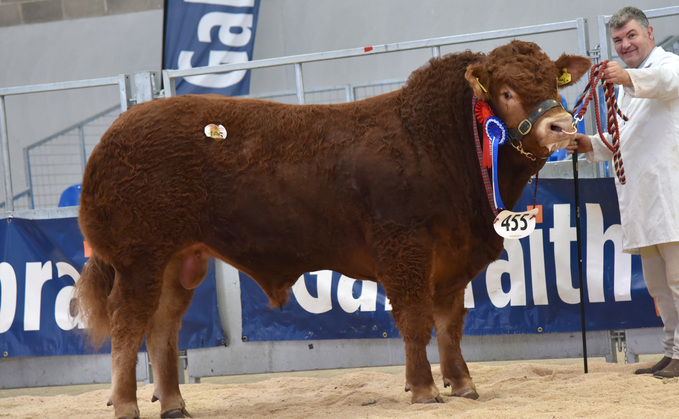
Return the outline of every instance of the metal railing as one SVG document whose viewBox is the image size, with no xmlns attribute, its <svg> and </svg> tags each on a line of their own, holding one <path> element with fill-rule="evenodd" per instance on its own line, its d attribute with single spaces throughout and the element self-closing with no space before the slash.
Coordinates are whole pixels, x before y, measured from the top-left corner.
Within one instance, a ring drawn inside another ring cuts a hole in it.
<svg viewBox="0 0 679 419">
<path fill-rule="evenodd" d="M 14 197 L 12 179 L 7 121 L 5 97 L 9 96 L 36 93 L 52 92 L 56 91 L 97 87 L 116 85 L 120 86 L 121 108 L 123 112 L 127 107 L 128 103 L 126 86 L 129 86 L 128 76 L 122 75 L 112 77 L 82 80 L 66 82 L 2 88 L 0 88 L 0 139 L 1 143 L 4 179 L 5 205 L 7 211 L 14 211 Z"/>
<path fill-rule="evenodd" d="M 30 209 L 41 207 L 57 206 L 62 191 L 72 185 L 81 183 L 87 158 L 104 133 L 120 113 L 120 106 L 116 105 L 89 118 L 29 146 L 24 149 L 24 158 L 26 166 Z"/>
<path fill-rule="evenodd" d="M 123 75 L 106 78 L 0 89 L 0 122 L 5 179 L 5 196 L 15 198 L 7 200 L 6 211 L 14 211 L 14 200 L 21 198 L 24 207 L 33 209 L 57 205 L 60 194 L 65 188 L 80 181 L 84 165 L 91 149 L 106 129 L 105 122 L 99 122 L 99 127 L 90 127 L 100 119 L 112 122 L 104 113 L 116 114 L 112 108 L 25 148 L 24 153 L 27 176 L 27 188 L 18 195 L 13 195 L 4 96 L 111 85 L 119 85 L 121 112 L 136 103 L 149 100 L 163 95 L 167 97 L 175 95 L 175 80 L 180 77 L 291 65 L 295 67 L 296 89 L 249 96 L 289 103 L 309 103 L 320 104 L 345 102 L 363 99 L 400 88 L 406 80 L 391 80 L 359 84 L 305 89 L 302 64 L 337 59 L 430 48 L 432 56 L 441 56 L 441 47 L 527 36 L 572 31 L 576 34 L 579 54 L 585 55 L 589 52 L 585 19 L 577 19 L 571 21 L 501 30 L 342 50 L 260 60 L 250 62 L 181 70 L 163 70 L 164 92 L 159 92 L 157 76 L 153 73 L 138 73 L 133 76 Z"/>
<path fill-rule="evenodd" d="M 346 102 L 350 102 L 363 99 L 396 90 L 400 88 L 405 84 L 406 80 L 383 80 L 374 82 L 353 85 L 351 84 L 330 87 L 326 87 L 311 89 L 305 91 L 305 102 L 312 104 L 328 104 Z M 297 100 L 297 95 L 296 91 L 289 90 L 287 91 L 273 92 L 261 94 L 248 95 L 244 97 L 272 100 L 284 103 L 295 104 Z"/>
<path fill-rule="evenodd" d="M 247 70 L 285 66 L 293 66 L 295 71 L 296 92 L 298 104 L 306 104 L 306 96 L 302 65 L 315 62 L 387 53 L 424 49 L 430 49 L 433 57 L 437 57 L 441 55 L 440 47 L 445 46 L 456 45 L 533 35 L 570 31 L 576 31 L 578 47 L 578 52 L 582 55 L 588 55 L 589 43 L 585 19 L 579 18 L 570 21 L 475 33 L 397 43 L 377 45 L 365 47 L 290 56 L 258 60 L 241 63 L 235 63 L 212 66 L 173 70 L 163 70 L 163 82 L 166 97 L 176 96 L 175 82 L 177 78 L 220 73 L 242 70 Z"/>
<path fill-rule="evenodd" d="M 5 202 L 0 204 L 7 211 L 15 211 L 15 205 L 19 200 L 20 209 L 34 209 L 38 207 L 57 207 L 60 193 L 67 187 L 81 182 L 84 167 L 87 157 L 106 130 L 117 116 L 136 103 L 152 100 L 158 96 L 159 75 L 154 72 L 143 72 L 130 75 L 120 75 L 112 77 L 4 88 L 0 88 L 0 133 L 2 144 L 3 166 L 4 170 Z M 24 158 L 26 166 L 27 189 L 15 195 L 13 190 L 5 100 L 6 96 L 20 95 L 102 87 L 118 86 L 119 104 L 29 146 L 24 149 Z"/>
<path fill-rule="evenodd" d="M 27 189 L 14 195 L 15 209 L 30 209 L 56 207 L 64 190 L 73 185 L 81 183 L 82 177 L 87 159 L 101 137 L 121 112 L 120 106 L 116 105 L 24 148 L 24 160 L 26 168 Z M 347 85 L 313 89 L 306 92 L 309 102 L 316 104 L 337 103 L 363 99 L 400 88 L 406 80 L 388 80 L 356 85 Z M 278 101 L 284 103 L 295 103 L 296 95 L 294 91 L 283 91 L 249 96 L 256 98 Z M 5 203 L 0 203 L 1 209 Z"/>
</svg>

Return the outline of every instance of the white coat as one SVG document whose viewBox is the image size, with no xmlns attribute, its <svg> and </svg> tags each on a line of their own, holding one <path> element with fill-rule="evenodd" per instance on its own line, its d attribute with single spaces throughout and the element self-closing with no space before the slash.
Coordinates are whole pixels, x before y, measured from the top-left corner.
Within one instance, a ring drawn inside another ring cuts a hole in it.
<svg viewBox="0 0 679 419">
<path fill-rule="evenodd" d="M 630 119 L 626 123 L 619 118 L 621 153 L 627 184 L 621 185 L 616 177 L 615 181 L 619 204 L 623 234 L 623 251 L 637 254 L 640 247 L 671 242 L 679 242 L 679 56 L 656 47 L 638 69 L 627 69 L 634 86 L 621 89 L 618 102 L 622 111 Z M 589 161 L 604 161 L 612 159 L 613 154 L 597 136 L 591 136 L 593 151 L 586 154 Z M 605 134 L 607 141 L 612 144 L 611 135 Z"/>
</svg>

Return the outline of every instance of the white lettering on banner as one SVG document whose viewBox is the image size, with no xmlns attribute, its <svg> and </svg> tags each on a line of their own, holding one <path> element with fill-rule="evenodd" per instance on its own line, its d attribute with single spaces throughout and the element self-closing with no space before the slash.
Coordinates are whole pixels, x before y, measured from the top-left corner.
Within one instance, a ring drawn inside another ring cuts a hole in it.
<svg viewBox="0 0 679 419">
<path fill-rule="evenodd" d="M 17 301 L 17 284 L 15 271 L 10 264 L 6 262 L 2 262 L 0 265 L 0 334 L 7 332 L 13 323 L 16 311 Z"/>
<path fill-rule="evenodd" d="M 543 235 L 541 230 L 536 233 L 528 236 L 529 245 L 531 272 L 533 304 L 538 305 L 548 305 L 547 282 L 545 264 Z"/>
<path fill-rule="evenodd" d="M 77 326 L 81 329 L 84 328 L 83 322 L 79 320 L 79 316 L 75 317 L 71 315 L 70 305 L 73 298 L 74 286 L 69 285 L 64 287 L 57 293 L 55 304 L 55 320 L 58 326 L 64 330 L 70 330 Z M 76 282 L 80 278 L 80 274 L 74 267 L 67 263 L 61 262 L 56 262 L 58 277 L 69 276 Z"/>
<path fill-rule="evenodd" d="M 254 24 L 254 16 L 250 13 L 208 12 L 200 20 L 197 27 L 197 38 L 199 42 L 212 43 L 211 31 L 215 27 L 219 27 L 218 38 L 220 43 L 228 47 L 244 47 L 252 40 L 252 28 Z M 247 73 L 247 69 L 220 74 L 209 74 L 185 77 L 186 81 L 194 85 L 209 88 L 225 88 L 239 83 Z M 208 66 L 214 66 L 231 63 L 240 63 L 250 61 L 247 51 L 231 51 L 218 49 L 209 51 L 208 58 Z M 180 51 L 177 65 L 178 69 L 188 69 L 193 68 L 192 59 L 195 51 Z M 233 1 L 222 5 L 234 5 L 229 3 L 241 3 Z M 249 6 L 255 6 L 251 1 Z M 223 4 L 215 2 L 209 4 Z"/>
<path fill-rule="evenodd" d="M 24 312 L 24 330 L 29 331 L 35 331 L 40 330 L 40 319 L 42 295 L 42 288 L 45 282 L 52 279 L 52 263 L 48 262 L 44 264 L 40 262 L 27 262 L 26 267 L 25 309 Z"/>
<path fill-rule="evenodd" d="M 224 88 L 239 83 L 245 76 L 248 70 L 241 70 L 218 74 L 210 74 L 185 77 L 186 81 L 194 85 L 209 88 Z M 231 51 L 210 51 L 208 66 L 213 66 L 231 63 L 247 62 L 249 58 L 247 52 Z M 181 51 L 178 58 L 178 69 L 187 69 L 192 68 L 191 62 L 194 52 Z"/>
<path fill-rule="evenodd" d="M 376 304 L 378 295 L 377 288 L 377 283 L 370 281 L 360 281 L 341 275 L 339 281 L 337 289 L 337 297 L 340 307 L 344 311 L 348 313 L 353 313 L 357 311 L 372 312 L 376 311 Z M 332 310 L 332 279 L 333 271 L 327 270 L 323 270 L 309 273 L 309 277 L 316 280 L 317 297 L 312 296 L 307 288 L 304 275 L 300 277 L 292 287 L 292 291 L 297 301 L 303 309 L 312 314 L 320 314 Z M 355 298 L 353 289 L 356 282 L 361 282 L 361 290 L 359 295 Z M 391 306 L 389 301 L 385 296 L 385 311 L 391 311 Z"/>
<path fill-rule="evenodd" d="M 614 247 L 614 265 L 613 281 L 614 301 L 631 301 L 631 288 L 632 260 L 631 255 L 622 253 L 622 230 L 619 224 L 611 225 L 605 232 L 600 204 L 586 204 L 587 226 L 586 240 L 587 246 L 587 269 L 588 301 L 594 303 L 605 303 L 604 288 L 604 248 L 607 242 L 611 242 Z M 506 240 L 504 244 L 508 259 L 501 259 L 489 264 L 486 273 L 486 284 L 491 303 L 499 309 L 508 305 L 525 305 L 525 270 L 523 266 L 523 250 L 516 240 Z M 553 210 L 553 227 L 549 229 L 550 241 L 554 243 L 554 256 L 557 293 L 562 301 L 568 304 L 576 304 L 580 302 L 579 287 L 573 287 L 571 265 L 571 245 L 577 238 L 575 228 L 571 226 L 571 204 L 556 204 Z M 536 229 L 528 238 L 533 298 L 533 305 L 548 305 L 547 282 L 542 230 Z M 501 276 L 508 274 L 511 278 L 509 291 L 505 292 L 502 287 Z M 465 307 L 474 308 L 474 301 L 468 287 L 465 297 Z"/>
<path fill-rule="evenodd" d="M 317 287 L 317 297 L 313 297 L 309 292 L 306 286 L 304 276 L 301 276 L 292 287 L 292 291 L 297 301 L 303 309 L 313 314 L 320 314 L 332 310 L 331 290 L 332 282 L 332 271 L 323 270 L 323 271 L 310 272 L 309 275 L 312 279 L 316 277 Z"/>
<path fill-rule="evenodd" d="M 467 308 L 473 308 L 475 307 L 475 303 L 473 294 L 472 283 L 470 283 L 472 282 L 468 283 L 465 289 L 464 300 L 464 307 Z"/>
<path fill-rule="evenodd" d="M 612 225 L 604 232 L 603 215 L 599 204 L 586 204 L 586 210 L 588 227 L 587 232 L 587 280 L 590 302 L 604 302 L 604 245 L 610 241 L 613 245 L 615 250 L 614 269 L 614 301 L 631 301 L 631 254 L 622 253 L 622 227 L 618 224 Z"/>
<path fill-rule="evenodd" d="M 500 308 L 505 307 L 508 303 L 512 306 L 526 306 L 526 301 L 525 274 L 523 258 L 523 253 L 520 241 L 516 240 L 505 240 L 504 245 L 507 255 L 507 260 L 499 260 L 489 265 L 486 271 L 486 283 L 490 301 L 496 307 Z M 503 291 L 502 280 L 503 274 L 508 274 L 510 281 L 510 286 L 507 292 Z"/>
<path fill-rule="evenodd" d="M 571 243 L 577 241 L 577 235 L 576 228 L 571 226 L 571 208 L 570 204 L 555 204 L 553 207 L 554 227 L 550 228 L 550 241 L 554 243 L 554 251 L 555 271 L 557 290 L 558 294 L 562 301 L 568 304 L 576 304 L 580 302 L 579 288 L 573 288 L 571 268 Z"/>
<path fill-rule="evenodd" d="M 24 298 L 24 312 L 23 331 L 38 331 L 41 327 L 41 310 L 43 303 L 43 287 L 46 282 L 53 279 L 52 261 L 44 262 L 26 262 Z M 0 265 L 0 334 L 7 332 L 11 327 L 15 319 L 18 299 L 19 295 L 15 270 L 9 263 L 3 261 Z M 74 286 L 66 285 L 55 295 L 54 321 L 62 330 L 70 330 L 75 327 L 84 328 L 83 322 L 78 318 L 71 316 L 70 310 Z M 70 276 L 75 282 L 81 277 L 76 268 L 66 262 L 57 262 L 56 265 L 58 277 Z"/>
<path fill-rule="evenodd" d="M 359 310 L 372 312 L 376 311 L 377 291 L 377 283 L 370 281 L 358 281 L 347 277 L 342 275 L 339 280 L 337 296 L 340 307 L 347 313 L 353 313 Z M 354 297 L 353 287 L 358 282 L 361 284 L 361 290 L 358 297 Z"/>
<path fill-rule="evenodd" d="M 213 27 L 219 27 L 218 36 L 219 40 L 223 45 L 235 47 L 241 47 L 247 45 L 250 41 L 252 37 L 252 29 L 254 18 L 252 14 L 240 14 L 221 12 L 211 12 L 204 15 L 199 21 L 197 31 L 199 42 L 212 43 L 211 31 Z"/>
</svg>

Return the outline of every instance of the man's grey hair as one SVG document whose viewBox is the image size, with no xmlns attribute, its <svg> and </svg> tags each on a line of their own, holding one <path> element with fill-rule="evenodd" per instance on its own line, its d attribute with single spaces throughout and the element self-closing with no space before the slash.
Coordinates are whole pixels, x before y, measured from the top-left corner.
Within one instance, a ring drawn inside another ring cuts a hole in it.
<svg viewBox="0 0 679 419">
<path fill-rule="evenodd" d="M 649 22 L 647 17 L 644 12 L 637 8 L 633 7 L 624 7 L 612 16 L 609 22 L 609 28 L 615 30 L 619 29 L 625 25 L 631 20 L 636 20 L 645 31 L 647 31 L 649 27 Z"/>
</svg>

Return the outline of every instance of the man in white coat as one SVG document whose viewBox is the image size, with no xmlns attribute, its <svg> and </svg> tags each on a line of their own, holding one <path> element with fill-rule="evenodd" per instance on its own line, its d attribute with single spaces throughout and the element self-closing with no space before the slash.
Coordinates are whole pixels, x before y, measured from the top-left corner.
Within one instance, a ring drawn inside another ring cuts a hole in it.
<svg viewBox="0 0 679 419">
<path fill-rule="evenodd" d="M 655 45 L 653 30 L 643 12 L 637 8 L 625 7 L 612 16 L 609 23 L 611 36 L 619 56 L 626 65 L 626 69 L 616 62 L 610 61 L 603 70 L 605 81 L 621 85 L 618 101 L 621 111 L 630 118 L 626 123 L 620 120 L 620 149 L 626 181 L 623 185 L 617 178 L 616 183 L 623 233 L 623 251 L 641 255 L 643 275 L 649 292 L 655 299 L 658 311 L 663 322 L 665 335 L 663 342 L 664 356 L 658 363 L 650 367 L 637 370 L 636 374 L 652 374 L 658 378 L 679 376 L 679 57 Z M 610 161 L 614 154 L 598 137 L 579 134 L 567 148 L 569 152 L 584 152 L 589 161 Z M 610 134 L 605 134 L 608 143 L 613 144 Z"/>
</svg>

